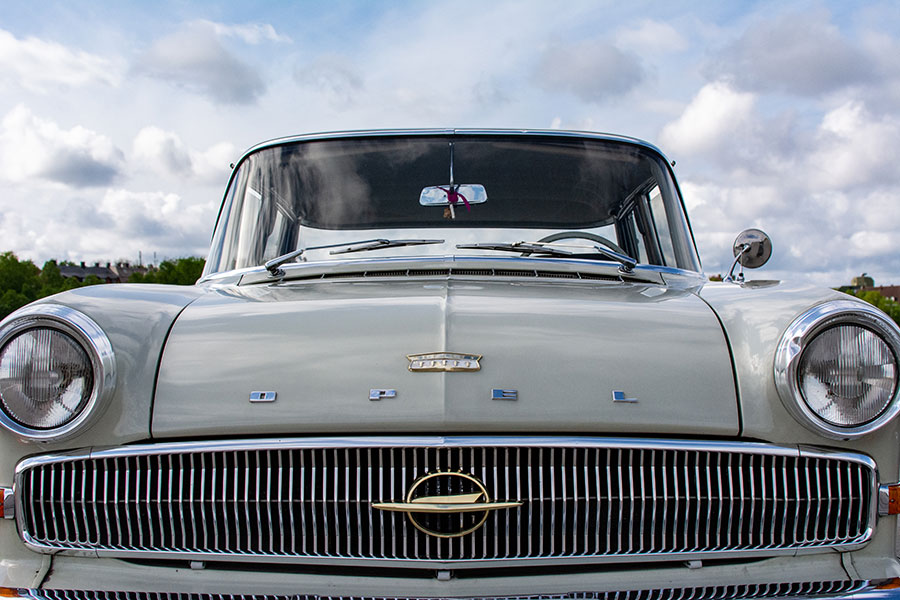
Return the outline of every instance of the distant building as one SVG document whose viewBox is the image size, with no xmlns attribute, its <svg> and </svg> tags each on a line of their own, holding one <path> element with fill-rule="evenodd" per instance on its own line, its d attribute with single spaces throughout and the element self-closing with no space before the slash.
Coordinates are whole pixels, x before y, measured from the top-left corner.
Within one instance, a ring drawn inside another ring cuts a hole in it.
<svg viewBox="0 0 900 600">
<path fill-rule="evenodd" d="M 82 283 L 89 275 L 94 275 L 106 283 L 120 283 L 127 282 L 130 277 L 133 273 L 138 273 L 145 274 L 153 268 L 140 265 L 133 265 L 128 262 L 107 263 L 103 267 L 98 261 L 91 266 L 87 266 L 85 262 L 81 262 L 79 265 L 69 264 L 63 264 L 59 266 L 60 272 L 63 277 L 73 277 Z"/>
<path fill-rule="evenodd" d="M 852 287 L 858 290 L 870 288 L 874 287 L 874 282 L 873 278 L 867 275 L 867 273 L 863 273 L 861 276 L 855 277 L 851 280 L 851 287 Z"/>
<path fill-rule="evenodd" d="M 896 302 L 900 301 L 900 285 L 890 285 L 888 286 L 874 286 L 862 288 L 861 291 L 876 291 L 886 298 Z"/>
</svg>

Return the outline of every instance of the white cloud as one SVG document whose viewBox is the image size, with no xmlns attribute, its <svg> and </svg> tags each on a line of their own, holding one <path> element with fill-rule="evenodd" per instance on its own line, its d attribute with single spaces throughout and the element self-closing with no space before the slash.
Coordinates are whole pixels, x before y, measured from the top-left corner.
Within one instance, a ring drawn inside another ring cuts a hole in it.
<svg viewBox="0 0 900 600">
<path fill-rule="evenodd" d="M 815 141 L 816 146 L 809 154 L 808 168 L 810 173 L 810 184 L 813 189 L 843 189 L 858 186 L 879 186 L 900 181 L 896 158 L 900 153 L 900 118 L 892 115 L 876 116 L 869 113 L 861 102 L 850 101 L 828 112 L 820 124 Z"/>
<path fill-rule="evenodd" d="M 292 41 L 290 37 L 285 35 L 279 34 L 271 24 L 250 23 L 248 24 L 233 24 L 229 25 L 210 21 L 202 20 L 197 23 L 211 26 L 217 35 L 224 37 L 234 37 L 240 39 L 248 44 L 256 45 L 266 41 L 280 43 L 289 43 Z"/>
<path fill-rule="evenodd" d="M 597 102 L 629 92 L 642 82 L 645 77 L 644 69 L 638 57 L 631 53 L 626 52 L 603 40 L 591 40 L 570 44 L 552 44 L 545 49 L 534 72 L 535 83 L 545 90 L 551 92 L 564 91 L 572 93 L 582 100 L 588 102 Z"/>
<path fill-rule="evenodd" d="M 639 53 L 644 52 L 678 52 L 687 49 L 689 44 L 685 38 L 670 24 L 652 20 L 646 18 L 636 26 L 620 30 L 616 35 L 617 44 L 621 47 L 629 49 Z"/>
<path fill-rule="evenodd" d="M 177 231 L 191 228 L 191 216 L 201 212 L 195 207 L 185 207 L 181 197 L 174 193 L 152 192 L 135 192 L 123 189 L 113 188 L 105 192 L 97 208 L 98 213 L 108 217 L 117 224 L 121 233 L 141 237 L 152 236 L 166 230 Z"/>
<path fill-rule="evenodd" d="M 115 179 L 123 166 L 123 155 L 109 138 L 84 127 L 76 126 L 67 130 L 52 121 L 35 116 L 26 106 L 19 105 L 6 114 L 0 124 L 0 177 L 12 182 L 20 182 L 35 178 L 66 184 L 75 187 L 106 185 Z"/>
<path fill-rule="evenodd" d="M 311 88 L 324 96 L 327 101 L 344 106 L 349 106 L 358 102 L 362 94 L 364 85 L 362 75 L 350 61 L 340 55 L 321 55 L 309 63 L 297 67 L 294 72 L 294 80 L 302 86 Z"/>
<path fill-rule="evenodd" d="M 138 62 L 138 71 L 159 79 L 167 81 L 190 91 L 202 94 L 218 103 L 227 104 L 252 104 L 265 90 L 265 85 L 257 70 L 230 53 L 221 43 L 213 27 L 203 23 L 195 23 L 157 40 Z"/>
<path fill-rule="evenodd" d="M 8 31 L 0 30 L 0 77 L 24 87 L 30 91 L 40 93 L 48 93 L 54 91 L 59 87 L 73 87 L 99 83 L 114 86 L 120 82 L 120 65 L 113 61 L 86 52 L 73 50 L 61 44 L 32 37 L 20 39 Z"/>
<path fill-rule="evenodd" d="M 872 231 L 863 230 L 853 233 L 850 237 L 850 251 L 853 256 L 865 258 L 879 258 L 884 255 L 890 255 L 896 253 L 897 244 L 896 231 L 887 232 L 883 231 Z"/>
<path fill-rule="evenodd" d="M 22 258 L 33 258 L 39 264 L 49 258 L 77 261 L 104 262 L 121 258 L 136 261 L 141 251 L 146 262 L 156 253 L 159 259 L 193 255 L 203 256 L 206 252 L 211 225 L 215 217 L 216 201 L 190 202 L 180 195 L 163 192 L 141 192 L 122 188 L 92 189 L 74 191 L 44 188 L 26 184 L 15 189 L 13 193 L 0 198 L 0 238 Z"/>
<path fill-rule="evenodd" d="M 189 149 L 176 133 L 153 126 L 147 126 L 140 130 L 133 143 L 133 154 L 138 163 L 138 167 L 146 167 L 160 174 L 171 176 L 178 179 L 195 178 L 208 182 L 222 184 L 228 179 L 229 164 L 237 159 L 235 146 L 229 142 L 222 142 L 214 145 L 203 151 Z"/>
<path fill-rule="evenodd" d="M 733 146 L 744 142 L 737 135 L 752 124 L 756 100 L 753 94 L 736 91 L 724 82 L 714 82 L 704 86 L 686 107 L 680 117 L 665 126 L 660 135 L 660 140 L 669 153 L 701 154 L 715 152 L 726 146 Z"/>
<path fill-rule="evenodd" d="M 191 155 L 194 168 L 194 176 L 201 180 L 219 186 L 224 186 L 228 179 L 231 170 L 230 165 L 238 159 L 240 153 L 231 142 L 219 142 L 202 151 L 193 151 Z"/>
<path fill-rule="evenodd" d="M 789 13 L 757 20 L 738 39 L 717 53 L 707 68 L 713 78 L 728 77 L 738 88 L 758 91 L 780 91 L 814 96 L 871 80 L 876 76 L 867 57 L 831 23 L 829 14 L 823 10 L 808 10 L 801 13 Z"/>
<path fill-rule="evenodd" d="M 849 283 L 848 274 L 880 270 L 895 272 L 900 268 L 900 257 L 896 252 L 896 232 L 900 227 L 900 211 L 881 212 L 878 199 L 871 196 L 857 196 L 847 192 L 791 192 L 788 186 L 762 184 L 753 186 L 730 183 L 694 182 L 688 179 L 681 184 L 705 270 L 709 273 L 724 273 L 730 266 L 732 241 L 741 230 L 755 226 L 769 234 L 773 242 L 772 261 L 752 277 L 761 278 L 810 279 L 833 286 Z"/>
<path fill-rule="evenodd" d="M 133 156 L 143 165 L 147 165 L 161 172 L 176 175 L 183 175 L 192 172 L 193 166 L 189 153 L 178 135 L 153 126 L 148 126 L 140 130 L 133 143 Z"/>
</svg>

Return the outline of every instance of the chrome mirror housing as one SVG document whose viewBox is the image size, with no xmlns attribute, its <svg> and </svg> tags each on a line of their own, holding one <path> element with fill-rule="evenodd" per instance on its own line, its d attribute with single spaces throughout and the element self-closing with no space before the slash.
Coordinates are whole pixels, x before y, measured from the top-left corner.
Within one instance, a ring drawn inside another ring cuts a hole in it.
<svg viewBox="0 0 900 600">
<path fill-rule="evenodd" d="M 727 276 L 724 281 L 741 283 L 744 281 L 743 268 L 756 269 L 767 263 L 772 253 L 772 242 L 768 235 L 759 229 L 752 228 L 745 230 L 738 235 L 733 245 L 733 254 L 735 258 Z M 743 269 L 734 277 L 734 269 L 739 263 Z"/>
<path fill-rule="evenodd" d="M 764 232 L 758 229 L 751 228 L 743 231 L 737 237 L 733 245 L 733 254 L 743 267 L 753 269 L 758 268 L 766 264 L 771 256 L 772 250 L 772 242 L 768 235 Z"/>
</svg>

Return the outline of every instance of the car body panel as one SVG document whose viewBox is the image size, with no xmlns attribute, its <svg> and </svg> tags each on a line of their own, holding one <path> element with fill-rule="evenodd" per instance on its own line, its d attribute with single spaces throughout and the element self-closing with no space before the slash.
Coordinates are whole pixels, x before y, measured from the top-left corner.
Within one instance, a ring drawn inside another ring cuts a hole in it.
<svg viewBox="0 0 900 600">
<path fill-rule="evenodd" d="M 733 435 L 739 430 L 730 361 L 724 335 L 713 312 L 690 292 L 642 283 L 533 281 L 455 278 L 359 282 L 306 282 L 251 286 L 214 292 L 197 301 L 177 320 L 162 359 L 154 411 L 153 433 L 157 438 L 190 434 L 280 434 L 296 432 L 483 431 L 634 432 Z M 421 373 L 409 371 L 406 355 L 440 351 L 482 354 L 481 371 L 469 373 Z M 371 388 L 395 389 L 397 397 L 374 403 L 367 399 Z M 518 390 L 518 401 L 491 401 L 492 388 Z M 250 391 L 276 391 L 275 403 L 249 403 Z M 612 391 L 619 390 L 636 402 L 613 402 Z"/>
</svg>

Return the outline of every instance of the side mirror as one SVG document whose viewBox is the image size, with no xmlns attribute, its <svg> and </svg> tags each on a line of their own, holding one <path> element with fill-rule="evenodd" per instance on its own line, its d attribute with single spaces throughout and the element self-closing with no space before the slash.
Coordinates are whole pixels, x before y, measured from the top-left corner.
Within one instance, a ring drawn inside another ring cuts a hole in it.
<svg viewBox="0 0 900 600">
<path fill-rule="evenodd" d="M 772 242 L 768 235 L 759 229 L 752 228 L 743 231 L 737 237 L 733 245 L 733 253 L 735 258 L 728 275 L 723 281 L 742 283 L 744 281 L 743 268 L 756 269 L 767 263 L 772 254 Z M 733 274 L 735 268 L 739 263 L 742 267 L 741 271 L 735 278 Z"/>
<path fill-rule="evenodd" d="M 733 253 L 743 267 L 753 269 L 761 267 L 768 261 L 771 256 L 772 250 L 772 242 L 768 235 L 764 232 L 758 229 L 747 229 L 739 234 L 736 239 L 733 246 Z"/>
</svg>

